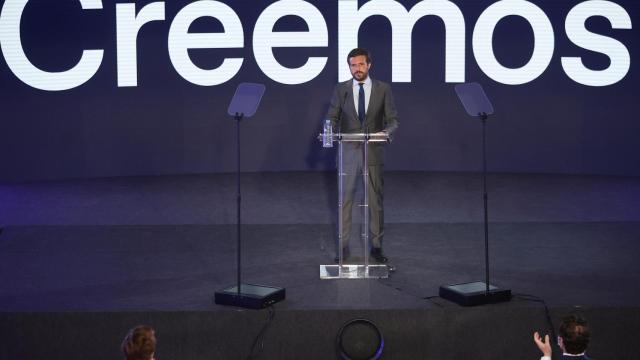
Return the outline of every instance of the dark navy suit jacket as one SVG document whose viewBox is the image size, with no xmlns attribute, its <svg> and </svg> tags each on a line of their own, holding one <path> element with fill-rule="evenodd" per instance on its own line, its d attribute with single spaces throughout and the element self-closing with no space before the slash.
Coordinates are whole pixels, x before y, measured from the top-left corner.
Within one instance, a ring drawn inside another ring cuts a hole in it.
<svg viewBox="0 0 640 360">
<path fill-rule="evenodd" d="M 365 123 L 361 125 L 354 102 L 353 87 L 353 79 L 335 85 L 329 109 L 326 118 L 331 120 L 334 132 L 349 133 L 373 133 L 385 130 L 391 137 L 399 125 L 396 108 L 390 86 L 384 82 L 372 79 L 372 88 L 366 115 Z M 384 164 L 384 148 L 383 144 L 377 143 L 371 143 L 369 149 L 369 165 L 380 165 Z"/>
</svg>

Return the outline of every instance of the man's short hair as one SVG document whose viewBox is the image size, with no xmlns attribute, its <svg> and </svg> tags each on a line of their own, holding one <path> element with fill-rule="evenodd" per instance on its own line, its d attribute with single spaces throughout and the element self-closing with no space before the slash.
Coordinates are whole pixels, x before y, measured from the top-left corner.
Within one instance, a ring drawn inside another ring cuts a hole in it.
<svg viewBox="0 0 640 360">
<path fill-rule="evenodd" d="M 348 54 L 347 58 L 347 62 L 350 64 L 349 62 L 351 58 L 358 56 L 365 56 L 367 64 L 370 64 L 372 61 L 371 56 L 369 51 L 363 48 L 356 48 L 352 50 Z"/>
<path fill-rule="evenodd" d="M 139 325 L 129 330 L 122 343 L 121 348 L 127 360 L 148 360 L 153 359 L 156 347 L 156 341 L 154 329 L 150 326 L 146 325 Z"/>
<path fill-rule="evenodd" d="M 587 321 L 582 317 L 574 315 L 564 317 L 559 328 L 559 336 L 562 338 L 565 351 L 570 354 L 579 354 L 585 352 L 589 343 L 590 337 L 590 330 Z"/>
</svg>

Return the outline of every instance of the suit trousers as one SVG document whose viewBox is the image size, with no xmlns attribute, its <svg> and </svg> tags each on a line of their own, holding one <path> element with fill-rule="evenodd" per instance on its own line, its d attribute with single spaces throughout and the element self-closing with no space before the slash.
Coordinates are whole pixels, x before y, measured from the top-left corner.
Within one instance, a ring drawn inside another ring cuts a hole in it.
<svg viewBox="0 0 640 360">
<path fill-rule="evenodd" d="M 351 155 L 345 150 L 345 160 L 343 164 L 343 172 L 338 180 L 342 179 L 342 218 L 340 219 L 342 227 L 342 232 L 340 238 L 343 248 L 348 247 L 351 235 L 353 206 L 356 189 L 363 184 L 363 165 L 361 147 Z M 371 164 L 367 166 L 368 173 L 367 184 L 368 196 L 369 218 L 369 234 L 370 246 L 381 249 L 384 232 L 383 189 L 383 164 Z"/>
</svg>

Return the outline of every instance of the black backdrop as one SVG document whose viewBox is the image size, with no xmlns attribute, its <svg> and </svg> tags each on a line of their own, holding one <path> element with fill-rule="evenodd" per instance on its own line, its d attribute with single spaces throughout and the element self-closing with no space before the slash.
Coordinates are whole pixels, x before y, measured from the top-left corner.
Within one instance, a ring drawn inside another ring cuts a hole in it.
<svg viewBox="0 0 640 360">
<path fill-rule="evenodd" d="M 333 86 L 338 80 L 338 67 L 346 67 L 346 60 L 338 57 L 338 0 L 309 1 L 324 15 L 329 35 L 328 47 L 275 49 L 275 56 L 284 66 L 300 67 L 310 55 L 329 58 L 321 74 L 305 84 L 285 85 L 272 80 L 260 70 L 252 51 L 253 27 L 260 13 L 274 1 L 224 0 L 238 15 L 244 28 L 244 48 L 189 50 L 192 61 L 204 68 L 215 69 L 225 57 L 244 57 L 242 68 L 230 81 L 214 86 L 197 86 L 182 78 L 173 67 L 167 51 L 167 37 L 172 19 L 189 1 L 165 1 L 165 20 L 145 24 L 138 36 L 138 86 L 118 88 L 116 58 L 116 3 L 134 3 L 129 1 L 102 0 L 103 10 L 82 10 L 77 0 L 31 0 L 26 6 L 21 25 L 22 42 L 27 56 L 39 69 L 62 72 L 78 62 L 82 49 L 104 49 L 103 61 L 95 76 L 80 86 L 64 91 L 41 91 L 26 84 L 16 77 L 3 58 L 0 62 L 0 84 L 2 91 L 0 127 L 0 179 L 4 181 L 234 171 L 234 122 L 225 112 L 236 86 L 243 81 L 262 82 L 268 87 L 257 115 L 243 123 L 243 171 L 299 171 L 332 169 L 333 153 L 321 149 L 314 136 L 319 132 Z M 481 82 L 497 109 L 488 126 L 489 171 L 591 174 L 640 175 L 639 123 L 636 109 L 638 102 L 638 29 L 613 29 L 607 20 L 598 16 L 587 21 L 587 29 L 616 39 L 628 48 L 632 64 L 624 79 L 610 86 L 592 87 L 579 84 L 567 77 L 560 63 L 561 56 L 582 56 L 587 67 L 604 70 L 610 62 L 607 56 L 575 46 L 566 36 L 563 22 L 569 10 L 582 1 L 564 0 L 532 1 L 548 15 L 555 33 L 554 55 L 548 68 L 536 79 L 523 85 L 505 85 L 491 79 L 478 66 L 472 48 L 472 35 L 477 18 L 493 1 L 454 1 L 464 15 L 466 26 L 466 81 Z M 474 171 L 480 170 L 480 123 L 465 114 L 454 93 L 454 84 L 445 82 L 445 29 L 440 18 L 432 16 L 417 21 L 412 34 L 412 83 L 392 82 L 400 117 L 399 131 L 387 154 L 387 170 Z M 505 66 L 517 68 L 527 63 L 533 51 L 534 37 L 530 25 L 520 17 L 510 16 L 497 23 L 493 44 L 496 57 Z M 384 16 L 374 16 L 364 21 L 359 33 L 359 45 L 371 49 L 374 59 L 371 76 L 391 83 L 391 24 Z M 307 24 L 292 15 L 277 21 L 275 31 L 306 31 Z M 222 23 L 210 17 L 197 20 L 189 30 L 193 32 L 221 31 Z M 640 12 L 640 3 L 634 0 L 615 1 L 625 9 L 635 26 Z M 399 1 L 408 9 L 420 1 Z M 138 10 L 152 1 L 135 1 Z"/>
</svg>

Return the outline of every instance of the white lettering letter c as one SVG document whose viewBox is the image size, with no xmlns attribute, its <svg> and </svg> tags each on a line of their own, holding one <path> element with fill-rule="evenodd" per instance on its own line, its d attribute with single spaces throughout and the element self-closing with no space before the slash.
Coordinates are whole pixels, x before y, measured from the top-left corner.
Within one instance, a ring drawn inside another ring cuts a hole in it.
<svg viewBox="0 0 640 360">
<path fill-rule="evenodd" d="M 27 57 L 22 46 L 20 30 L 21 17 L 28 0 L 6 0 L 0 14 L 0 47 L 10 70 L 24 83 L 35 88 L 47 91 L 58 91 L 71 89 L 81 85 L 90 79 L 97 71 L 101 64 L 104 50 L 84 50 L 80 60 L 73 68 L 60 72 L 49 72 L 41 70 L 32 64 Z M 83 9 L 102 9 L 102 0 L 79 0 Z"/>
</svg>

